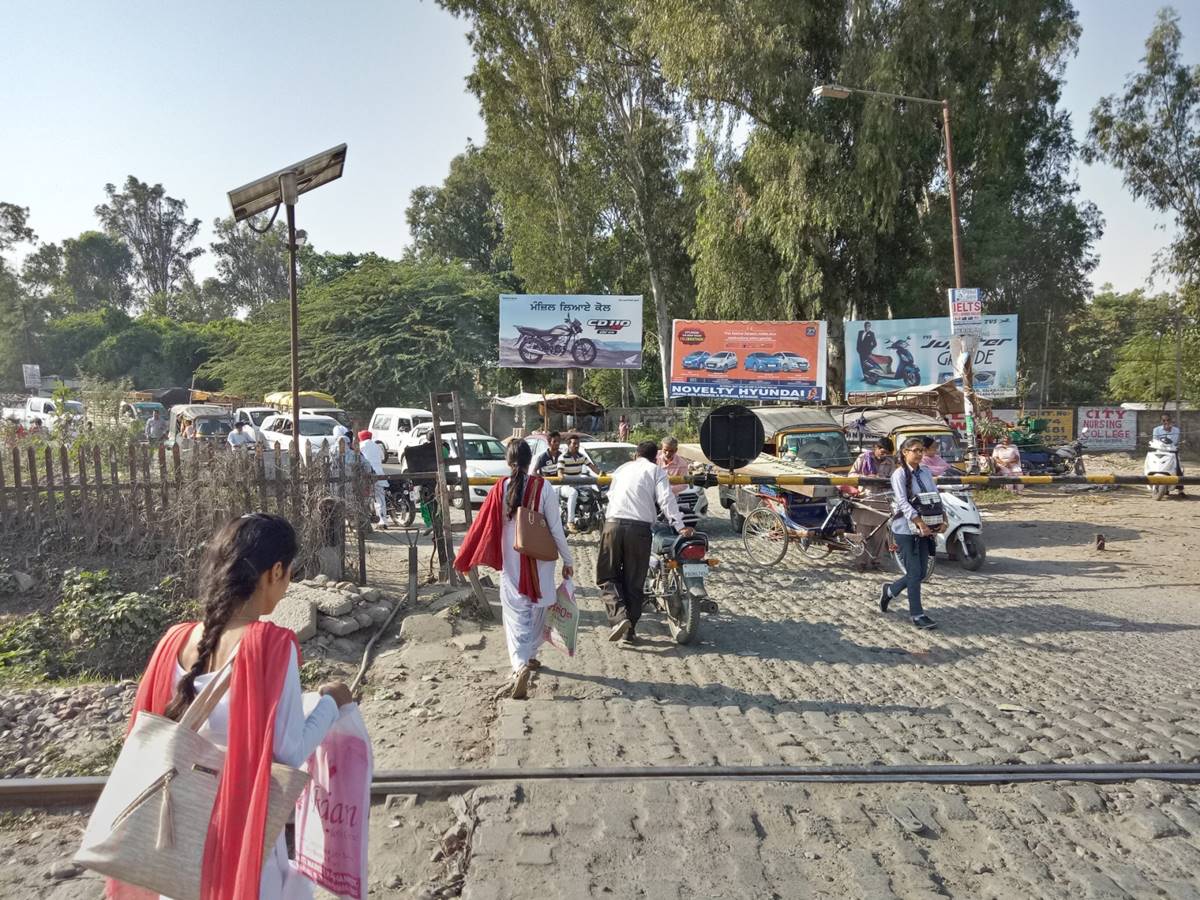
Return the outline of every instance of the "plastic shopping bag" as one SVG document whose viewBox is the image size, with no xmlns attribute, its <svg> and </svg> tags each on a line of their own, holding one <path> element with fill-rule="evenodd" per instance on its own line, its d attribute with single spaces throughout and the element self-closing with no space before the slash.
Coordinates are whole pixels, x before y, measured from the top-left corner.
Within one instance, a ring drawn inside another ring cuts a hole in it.
<svg viewBox="0 0 1200 900">
<path fill-rule="evenodd" d="M 573 585 L 571 579 L 566 579 L 558 587 L 555 602 L 547 611 L 544 633 L 544 641 L 572 658 L 576 653 L 579 619 L 579 608 L 574 596 Z"/>
<path fill-rule="evenodd" d="M 339 718 L 303 767 L 311 776 L 311 781 L 297 801 L 295 820 L 296 868 L 305 876 L 339 897 L 363 900 L 366 896 L 370 788 L 373 775 L 373 754 L 369 736 L 357 704 L 348 704 L 340 709 Z"/>
</svg>

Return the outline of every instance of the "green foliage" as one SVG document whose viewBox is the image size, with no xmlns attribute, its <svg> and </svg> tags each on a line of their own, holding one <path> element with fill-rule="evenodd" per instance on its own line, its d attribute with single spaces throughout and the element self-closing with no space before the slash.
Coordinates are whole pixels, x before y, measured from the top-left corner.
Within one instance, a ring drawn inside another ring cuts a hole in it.
<svg viewBox="0 0 1200 900">
<path fill-rule="evenodd" d="M 488 370 L 494 368 L 499 285 L 488 276 L 474 274 L 459 265 L 374 260 L 368 260 L 330 282 L 307 285 L 300 301 L 302 389 L 328 390 L 351 409 L 370 409 L 379 405 L 425 405 L 430 391 L 457 388 L 470 396 Z M 229 335 L 230 344 L 200 370 L 204 374 L 221 380 L 226 390 L 253 397 L 287 386 L 289 378 L 289 336 L 286 315 L 271 311 Z"/>
<path fill-rule="evenodd" d="M 112 679 L 139 674 L 166 628 L 184 618 L 192 610 L 170 599 L 165 591 L 127 592 L 120 590 L 108 570 L 84 571 L 72 569 L 63 574 L 62 598 L 50 614 L 34 613 L 0 629 L 0 678 L 67 678 L 89 673 Z"/>
<path fill-rule="evenodd" d="M 254 231 L 248 223 L 237 223 L 232 218 L 214 219 L 215 241 L 210 245 L 215 257 L 220 280 L 208 279 L 203 286 L 210 297 L 220 296 L 228 311 L 208 318 L 222 318 L 239 309 L 253 314 L 272 301 L 285 300 L 288 296 L 288 267 L 287 228 L 285 222 L 277 221 L 264 235 Z M 260 230 L 266 226 L 265 217 L 255 217 L 251 223 Z"/>
<path fill-rule="evenodd" d="M 133 302 L 131 281 L 133 269 L 133 254 L 121 240 L 97 231 L 85 231 L 76 238 L 63 241 L 62 289 L 65 296 L 65 306 L 69 311 L 82 312 L 104 309 L 128 311 Z"/>
<path fill-rule="evenodd" d="M 1200 278 L 1200 66 L 1185 64 L 1181 58 L 1182 34 L 1178 12 L 1168 7 L 1159 11 L 1158 20 L 1147 40 L 1142 70 L 1129 76 L 1122 95 L 1102 98 L 1093 110 L 1085 155 L 1088 161 L 1106 161 L 1119 169 L 1131 194 L 1157 210 L 1174 213 L 1179 234 L 1169 249 L 1169 268 L 1192 282 Z"/>
</svg>

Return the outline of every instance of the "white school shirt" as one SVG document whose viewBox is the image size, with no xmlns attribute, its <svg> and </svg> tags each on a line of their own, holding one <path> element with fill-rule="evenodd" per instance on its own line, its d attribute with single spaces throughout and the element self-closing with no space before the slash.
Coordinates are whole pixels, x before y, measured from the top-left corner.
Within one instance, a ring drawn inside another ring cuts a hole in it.
<svg viewBox="0 0 1200 900">
<path fill-rule="evenodd" d="M 613 474 L 609 489 L 607 515 L 607 520 L 626 519 L 653 524 L 657 518 L 656 503 L 676 530 L 682 530 L 685 526 L 669 481 L 667 472 L 652 461 L 640 457 L 619 467 Z"/>
<path fill-rule="evenodd" d="M 1157 440 L 1161 440 L 1164 438 L 1169 438 L 1174 446 L 1178 449 L 1180 443 L 1181 435 L 1181 429 L 1177 426 L 1172 426 L 1169 430 L 1160 424 L 1154 427 L 1152 434 L 1152 439 Z"/>
</svg>

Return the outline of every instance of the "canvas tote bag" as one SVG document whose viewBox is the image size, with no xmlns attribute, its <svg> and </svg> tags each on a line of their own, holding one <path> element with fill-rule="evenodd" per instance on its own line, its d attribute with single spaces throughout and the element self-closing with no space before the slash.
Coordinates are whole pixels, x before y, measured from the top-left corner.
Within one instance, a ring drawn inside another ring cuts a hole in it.
<svg viewBox="0 0 1200 900">
<path fill-rule="evenodd" d="M 532 477 L 527 487 L 523 505 L 517 509 L 514 543 L 514 549 L 526 556 L 539 561 L 552 561 L 558 558 L 557 547 L 550 532 L 545 518 L 540 511 L 540 503 L 544 479 L 534 476 L 536 480 L 536 488 Z"/>
<path fill-rule="evenodd" d="M 235 653 L 195 699 L 178 722 L 144 711 L 139 713 L 90 818 L 75 863 L 113 878 L 180 900 L 200 900 L 201 870 L 206 839 L 226 751 L 197 733 L 229 687 Z M 264 843 L 264 860 L 285 824 L 310 776 L 300 770 L 273 762 Z"/>
</svg>

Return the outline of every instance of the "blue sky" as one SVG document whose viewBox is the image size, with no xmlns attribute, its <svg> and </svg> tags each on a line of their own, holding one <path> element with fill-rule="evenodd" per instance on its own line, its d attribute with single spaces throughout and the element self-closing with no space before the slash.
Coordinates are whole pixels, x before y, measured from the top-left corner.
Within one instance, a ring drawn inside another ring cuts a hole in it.
<svg viewBox="0 0 1200 900">
<path fill-rule="evenodd" d="M 190 213 L 204 220 L 203 244 L 207 245 L 210 220 L 228 214 L 228 189 L 343 141 L 350 145 L 345 178 L 302 198 L 297 220 L 320 250 L 370 250 L 397 257 L 409 239 L 403 214 L 413 187 L 441 181 L 453 156 L 485 134 L 475 100 L 464 87 L 472 63 L 463 25 L 432 3 L 417 0 L 272 3 L 218 0 L 193 4 L 121 1 L 6 0 L 0 8 L 5 34 L 6 76 L 0 86 L 0 105 L 10 126 L 0 146 L 0 199 L 30 207 L 32 224 L 43 240 L 59 241 L 96 225 L 92 209 L 104 200 L 103 184 L 120 183 L 131 173 L 187 201 Z M 1063 100 L 1081 138 L 1096 98 L 1120 90 L 1126 75 L 1137 66 L 1158 5 L 1116 0 L 1077 0 L 1083 31 L 1079 54 L 1069 66 Z M 1107 222 L 1094 281 L 1132 290 L 1146 282 L 1154 252 L 1167 241 L 1169 220 L 1132 201 L 1111 168 L 1080 166 L 1081 196 L 1098 204 Z M 1187 59 L 1200 62 L 1200 2 L 1176 3 L 1182 13 Z M 212 274 L 207 253 L 196 265 L 202 275 Z"/>
</svg>

